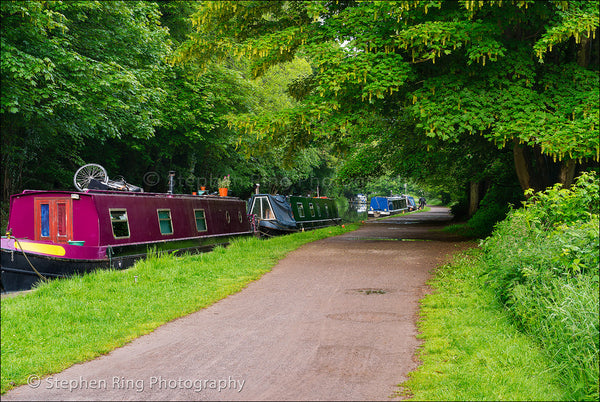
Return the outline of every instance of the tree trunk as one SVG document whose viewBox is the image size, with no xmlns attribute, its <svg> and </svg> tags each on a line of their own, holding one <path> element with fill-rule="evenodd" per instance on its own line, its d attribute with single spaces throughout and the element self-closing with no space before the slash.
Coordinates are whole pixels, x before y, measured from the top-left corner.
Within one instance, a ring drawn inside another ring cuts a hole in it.
<svg viewBox="0 0 600 402">
<path fill-rule="evenodd" d="M 564 188 L 568 188 L 572 185 L 576 169 L 576 164 L 575 160 L 570 160 L 564 161 L 561 165 L 559 176 L 559 181 L 563 186 Z"/>
<path fill-rule="evenodd" d="M 581 41 L 577 50 L 577 54 L 576 56 L 578 65 L 585 68 L 589 65 L 590 61 L 591 51 L 591 46 L 592 42 L 591 37 L 585 35 L 581 37 Z"/>
<path fill-rule="evenodd" d="M 470 217 L 474 215 L 478 208 L 479 204 L 479 192 L 480 182 L 478 181 L 472 181 L 470 182 L 469 193 L 469 215 Z"/>
<path fill-rule="evenodd" d="M 521 186 L 524 191 L 532 187 L 532 182 L 531 173 L 532 169 L 531 162 L 529 155 L 525 148 L 518 144 L 517 140 L 514 141 L 513 151 L 515 168 L 518 179 Z"/>
<path fill-rule="evenodd" d="M 530 147 L 522 146 L 515 140 L 513 150 L 515 169 L 521 186 L 524 191 L 531 188 L 537 191 L 542 191 L 556 183 L 560 183 L 566 188 L 570 187 L 573 181 L 576 169 L 576 161 L 571 159 L 560 162 L 554 162 L 547 156 L 542 154 L 539 147 Z"/>
</svg>

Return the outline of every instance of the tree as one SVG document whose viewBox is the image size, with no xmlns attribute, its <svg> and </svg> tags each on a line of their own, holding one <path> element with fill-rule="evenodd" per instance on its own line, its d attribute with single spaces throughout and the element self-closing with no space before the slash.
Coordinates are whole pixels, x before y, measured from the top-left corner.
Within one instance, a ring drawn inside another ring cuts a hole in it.
<svg viewBox="0 0 600 402">
<path fill-rule="evenodd" d="M 262 137 L 297 150 L 319 138 L 340 142 L 346 141 L 352 128 L 362 126 L 364 116 L 378 114 L 390 119 L 403 119 L 411 122 L 415 132 L 431 150 L 442 140 L 444 144 L 461 143 L 469 147 L 474 137 L 481 136 L 498 148 L 512 147 L 515 168 L 522 187 L 541 189 L 557 181 L 569 185 L 577 164 L 599 159 L 598 7 L 592 2 L 581 1 L 539 2 L 528 0 L 478 2 L 424 1 L 357 2 L 351 1 L 203 2 L 193 18 L 197 32 L 178 50 L 179 61 L 198 60 L 202 64 L 229 57 L 249 57 L 254 74 L 261 75 L 271 66 L 301 55 L 311 62 L 313 73 L 290 87 L 300 101 L 295 107 L 267 113 L 251 113 L 230 119 L 234 126 L 250 135 Z"/>
<path fill-rule="evenodd" d="M 24 185 L 32 185 L 39 188 L 52 188 L 59 182 L 69 182 L 74 167 L 82 161 L 78 153 L 89 139 L 101 141 L 111 138 L 147 138 L 153 135 L 155 126 L 160 125 L 161 113 L 160 105 L 165 95 L 161 83 L 171 45 L 165 28 L 160 25 L 157 4 L 143 1 L 119 2 L 81 2 L 3 1 L 0 6 L 2 19 L 1 46 L 2 91 L 0 105 L 2 141 L 3 199 Z"/>
<path fill-rule="evenodd" d="M 175 171 L 175 191 L 189 193 L 205 185 L 208 191 L 215 191 L 217 178 L 230 174 L 232 181 L 231 194 L 242 196 L 249 195 L 257 181 L 262 182 L 264 191 L 288 190 L 292 182 L 304 180 L 312 174 L 312 169 L 322 162 L 311 150 L 307 150 L 293 159 L 289 167 L 281 168 L 281 153 L 277 147 L 267 146 L 260 141 L 247 141 L 249 149 L 260 149 L 262 153 L 251 158 L 240 151 L 238 135 L 228 126 L 225 116 L 246 113 L 251 110 L 267 110 L 290 104 L 292 100 L 285 90 L 290 80 L 306 72 L 309 67 L 306 62 L 295 60 L 273 69 L 267 74 L 256 80 L 250 79 L 247 61 L 226 59 L 203 72 L 193 65 L 172 65 L 164 69 L 162 87 L 165 95 L 161 104 L 160 122 L 155 128 L 150 141 L 143 138 L 107 138 L 89 139 L 81 151 L 81 157 L 86 160 L 99 162 L 111 172 L 125 175 L 128 181 L 144 186 L 146 191 L 166 191 L 169 171 Z M 162 25 L 168 28 L 175 46 L 185 39 L 191 30 L 191 24 L 188 19 L 190 13 L 195 10 L 195 1 L 168 1 L 158 3 Z"/>
</svg>

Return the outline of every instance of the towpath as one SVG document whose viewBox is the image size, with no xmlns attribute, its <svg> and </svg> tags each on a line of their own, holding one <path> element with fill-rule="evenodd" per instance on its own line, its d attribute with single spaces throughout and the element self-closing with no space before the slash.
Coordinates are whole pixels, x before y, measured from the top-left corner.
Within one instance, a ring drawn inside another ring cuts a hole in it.
<svg viewBox="0 0 600 402">
<path fill-rule="evenodd" d="M 271 271 L 242 291 L 198 312 L 174 321 L 106 355 L 35 382 L 36 387 L 25 385 L 2 396 L 2 400 L 328 400 L 389 400 L 408 373 L 416 368 L 418 300 L 427 292 L 426 282 L 433 268 L 444 262 L 448 255 L 471 245 L 454 236 L 433 230 L 448 223 L 450 216 L 446 208 L 432 207 L 431 211 L 366 223 L 359 230 L 306 245 L 291 253 Z"/>
</svg>

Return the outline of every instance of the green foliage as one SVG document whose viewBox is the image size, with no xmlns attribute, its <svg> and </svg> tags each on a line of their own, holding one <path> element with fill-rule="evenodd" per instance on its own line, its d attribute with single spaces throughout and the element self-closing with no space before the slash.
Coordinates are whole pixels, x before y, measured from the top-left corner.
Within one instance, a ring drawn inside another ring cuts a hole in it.
<svg viewBox="0 0 600 402">
<path fill-rule="evenodd" d="M 8 228 L 8 220 L 9 202 L 5 201 L 0 201 L 0 234 L 1 232 L 3 236 L 4 235 L 4 231 Z"/>
<path fill-rule="evenodd" d="M 492 232 L 496 223 L 505 219 L 508 212 L 514 207 L 518 207 L 525 198 L 521 189 L 515 182 L 514 178 L 509 176 L 492 184 L 481 201 L 477 210 L 473 216 L 469 219 L 466 225 L 470 236 L 482 238 L 489 236 Z M 457 208 L 453 208 L 453 212 L 458 212 Z"/>
<path fill-rule="evenodd" d="M 427 136 L 457 141 L 461 134 L 480 134 L 501 148 L 507 145 L 512 146 L 514 140 L 532 146 L 541 146 L 542 152 L 558 159 L 572 159 L 593 158 L 597 160 L 598 140 L 599 81 L 597 72 L 585 70 L 575 64 L 537 68 L 527 58 L 514 62 L 517 57 L 525 58 L 527 53 L 521 51 L 514 55 L 510 63 L 497 63 L 487 68 L 478 66 L 469 75 L 455 76 L 451 71 L 446 75 L 431 78 L 418 90 L 414 92 L 414 104 L 411 108 L 418 120 L 417 127 L 426 132 Z M 530 70 L 525 73 L 517 70 L 524 66 Z"/>
<path fill-rule="evenodd" d="M 60 3 L 7 1 L 2 3 L 2 70 L 2 97 L 0 113 L 20 115 L 25 122 L 40 119 L 48 124 L 60 125 L 62 133 L 76 138 L 93 135 L 119 136 L 125 133 L 146 137 L 152 134 L 153 114 L 164 93 L 157 85 L 155 72 L 160 71 L 169 49 L 165 28 L 160 27 L 159 16 L 156 5 L 148 2 L 72 2 Z"/>
<path fill-rule="evenodd" d="M 162 74 L 167 66 L 165 62 L 171 47 L 166 30 L 160 24 L 157 4 L 149 2 L 81 2 L 3 1 L 0 6 L 2 18 L 1 63 L 2 69 L 0 107 L 2 139 L 2 163 L 4 174 L 4 199 L 15 190 L 31 184 L 38 188 L 52 188 L 55 184 L 55 177 L 67 176 L 81 161 L 79 153 L 87 140 L 113 138 L 147 138 L 152 135 L 162 113 L 160 107 L 165 95 L 161 87 Z"/>
<path fill-rule="evenodd" d="M 534 49 L 540 60 L 556 46 L 568 41 L 574 37 L 576 43 L 580 43 L 584 40 L 593 37 L 593 31 L 597 29 L 600 12 L 597 6 L 592 2 L 583 1 L 575 3 L 576 7 L 570 7 L 564 4 L 557 4 L 558 9 L 556 22 L 535 44 Z"/>
<path fill-rule="evenodd" d="M 288 84 L 298 77 L 311 74 L 307 61 L 296 59 L 277 67 L 255 80 L 250 79 L 248 61 L 227 59 L 205 71 L 191 66 L 170 65 L 171 45 L 183 42 L 193 30 L 189 17 L 198 4 L 192 1 L 140 2 L 78 2 L 2 1 L 2 85 L 1 114 L 3 185 L 2 199 L 25 188 L 48 189 L 66 189 L 71 187 L 73 173 L 83 163 L 93 162 L 102 164 L 113 178 L 123 174 L 128 182 L 144 186 L 146 191 L 166 192 L 168 171 L 176 171 L 176 192 L 192 192 L 203 186 L 215 192 L 217 178 L 230 173 L 232 180 L 231 194 L 242 196 L 249 195 L 254 183 L 263 180 L 279 183 L 270 189 L 289 189 L 294 184 L 328 172 L 316 172 L 332 160 L 324 153 L 309 149 L 299 155 L 284 157 L 287 167 L 281 167 L 283 145 L 275 146 L 253 138 L 242 138 L 227 121 L 242 113 L 272 112 L 291 106 L 293 99 L 286 92 Z M 152 185 L 143 180 L 148 172 L 158 173 L 159 182 Z M 250 150 L 258 155 L 249 158 Z"/>
<path fill-rule="evenodd" d="M 343 186 L 361 182 L 363 187 L 369 182 L 375 183 L 379 175 L 385 174 L 404 177 L 415 183 L 422 189 L 427 189 L 430 194 L 442 191 L 446 194 L 445 199 L 459 200 L 463 195 L 466 181 L 476 181 L 497 182 L 499 177 L 510 175 L 513 158 L 507 151 L 501 151 L 481 137 L 471 138 L 463 137 L 460 142 L 444 144 L 442 140 L 426 141 L 416 133 L 414 123 L 406 119 L 386 118 L 378 115 L 362 117 L 363 125 L 352 127 L 340 150 L 345 156 L 337 174 L 337 179 Z"/>
<path fill-rule="evenodd" d="M 542 346 L 533 339 L 521 333 L 511 321 L 511 317 L 496 300 L 493 290 L 485 283 L 485 266 L 482 262 L 480 250 L 475 249 L 457 256 L 451 263 L 437 269 L 433 279 L 428 283 L 436 290 L 422 299 L 418 327 L 420 332 L 419 336 L 424 342 L 418 356 L 423 364 L 409 374 L 409 380 L 401 384 L 399 394 L 420 401 L 443 401 L 476 400 L 481 401 L 524 400 L 540 401 L 571 400 L 570 396 L 561 385 L 560 377 L 550 358 L 545 354 Z"/>
<path fill-rule="evenodd" d="M 503 204 L 494 202 L 486 205 L 482 205 L 469 220 L 467 224 L 472 231 L 472 234 L 478 237 L 485 237 L 491 234 L 495 224 L 504 219 L 509 211 L 509 206 L 507 203 Z M 484 202 L 486 201 L 485 197 L 483 201 Z"/>
<path fill-rule="evenodd" d="M 585 222 L 592 218 L 600 213 L 599 196 L 599 186 L 596 172 L 582 174 L 578 179 L 575 186 L 570 189 L 563 189 L 560 185 L 556 185 L 551 189 L 544 192 L 535 193 L 531 200 L 525 205 L 527 219 L 532 227 L 541 230 L 554 230 L 560 225 L 573 225 L 579 222 Z M 533 191 L 527 192 L 531 195 Z"/>
<path fill-rule="evenodd" d="M 597 8 L 586 2 L 414 2 L 408 1 L 386 2 L 248 2 L 204 2 L 193 17 L 197 30 L 179 51 L 178 60 L 203 64 L 233 55 L 250 58 L 254 74 L 261 75 L 271 66 L 300 54 L 311 62 L 313 73 L 297 86 L 300 104 L 273 115 L 242 115 L 233 123 L 236 127 L 258 137 L 289 140 L 288 146 L 298 148 L 322 135 L 332 140 L 344 139 L 349 127 L 361 125 L 363 116 L 372 113 L 401 118 L 410 117 L 420 137 L 456 142 L 479 134 L 499 148 L 515 141 L 541 147 L 543 153 L 559 159 L 598 159 L 600 148 L 598 141 L 598 86 L 597 49 L 584 61 L 581 56 L 595 37 L 599 25 Z"/>
<path fill-rule="evenodd" d="M 326 143 L 344 157 L 338 177 L 340 185 L 368 181 L 385 172 L 406 176 L 430 187 L 444 185 L 453 199 L 459 198 L 465 182 L 488 180 L 493 177 L 487 167 L 499 163 L 511 166 L 515 161 L 504 158 L 517 143 L 559 162 L 598 160 L 600 149 L 598 129 L 599 109 L 597 10 L 584 2 L 419 2 L 405 1 L 383 2 L 247 2 L 204 2 L 192 17 L 196 31 L 178 50 L 176 60 L 206 68 L 217 60 L 225 60 L 232 56 L 249 60 L 253 75 L 263 75 L 273 66 L 299 55 L 311 63 L 312 72 L 298 78 L 289 88 L 297 102 L 272 111 L 255 111 L 227 117 L 231 127 L 242 134 L 240 145 L 255 138 L 263 144 L 280 146 L 288 157 L 304 148 Z M 525 184 L 523 166 L 519 170 L 522 186 L 546 187 L 537 176 L 547 175 L 550 184 L 565 178 L 546 173 L 547 165 L 534 163 L 527 167 L 531 183 Z M 502 210 L 489 213 L 480 226 L 487 225 L 502 215 Z"/>
<path fill-rule="evenodd" d="M 558 185 L 531 198 L 521 210 L 512 211 L 506 220 L 498 224 L 493 235 L 483 243 L 487 275 L 489 284 L 523 330 L 537 338 L 546 347 L 548 355 L 553 359 L 573 400 L 597 400 L 599 371 L 599 298 L 600 241 L 598 232 L 599 222 L 599 183 L 597 174 L 582 174 L 572 189 L 562 189 Z"/>
</svg>

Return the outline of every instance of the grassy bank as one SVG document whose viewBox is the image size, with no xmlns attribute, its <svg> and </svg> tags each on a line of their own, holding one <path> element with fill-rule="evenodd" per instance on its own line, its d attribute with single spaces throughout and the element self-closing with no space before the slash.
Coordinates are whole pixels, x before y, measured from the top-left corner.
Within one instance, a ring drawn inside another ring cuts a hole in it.
<svg viewBox="0 0 600 402">
<path fill-rule="evenodd" d="M 421 400 L 599 400 L 599 353 L 600 349 L 599 278 L 599 184 L 597 174 L 583 174 L 571 189 L 564 189 L 559 185 L 532 196 L 521 209 L 510 212 L 507 219 L 497 224 L 492 235 L 484 241 L 478 253 L 439 270 L 431 284 L 436 291 L 422 301 L 420 328 L 425 341 L 420 356 L 424 363 L 404 385 L 408 393 Z"/>
<path fill-rule="evenodd" d="M 226 248 L 218 248 L 209 253 L 182 257 L 165 256 L 159 257 L 153 256 L 124 271 L 98 271 L 91 274 L 42 284 L 36 291 L 1 300 L 1 393 L 26 382 L 29 375 L 43 376 L 61 371 L 78 362 L 89 360 L 113 350 L 169 321 L 206 307 L 238 291 L 267 272 L 289 252 L 306 243 L 356 229 L 359 225 L 346 225 L 305 232 L 264 240 L 249 238 L 237 240 Z"/>
<path fill-rule="evenodd" d="M 438 269 L 434 278 L 428 283 L 436 290 L 421 301 L 421 318 L 418 324 L 420 335 L 424 342 L 418 356 L 423 364 L 409 375 L 410 379 L 401 385 L 403 395 L 415 400 L 445 401 L 462 400 L 496 401 L 507 400 L 523 401 L 528 400 L 570 400 L 560 384 L 558 372 L 552 369 L 552 363 L 535 340 L 521 333 L 513 324 L 510 316 L 496 300 L 494 292 L 485 284 L 484 267 L 478 257 L 481 251 L 475 249 L 448 265 Z"/>
<path fill-rule="evenodd" d="M 562 189 L 559 184 L 541 193 L 534 194 L 522 209 L 511 212 L 506 220 L 497 225 L 493 235 L 483 243 L 485 269 L 489 286 L 520 329 L 543 345 L 555 368 L 560 372 L 563 387 L 568 391 L 571 400 L 599 400 L 600 315 L 599 310 L 599 287 L 600 249 L 599 227 L 600 199 L 598 175 L 593 174 L 583 174 L 571 189 Z"/>
</svg>

